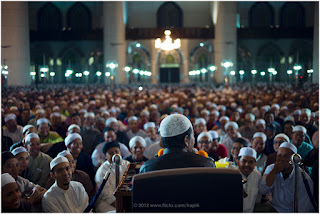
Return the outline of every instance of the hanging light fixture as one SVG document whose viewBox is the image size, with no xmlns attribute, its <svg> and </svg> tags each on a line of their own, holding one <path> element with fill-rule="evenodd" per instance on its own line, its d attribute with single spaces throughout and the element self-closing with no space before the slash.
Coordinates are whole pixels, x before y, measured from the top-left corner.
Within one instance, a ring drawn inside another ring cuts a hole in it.
<svg viewBox="0 0 320 214">
<path fill-rule="evenodd" d="M 181 47 L 181 44 L 180 39 L 176 39 L 173 43 L 171 36 L 170 38 L 171 32 L 170 30 L 165 30 L 164 35 L 165 33 L 165 40 L 162 42 L 160 38 L 157 38 L 155 41 L 155 48 L 159 49 L 159 48 L 163 50 L 168 51 L 175 49 L 177 49 Z"/>
</svg>

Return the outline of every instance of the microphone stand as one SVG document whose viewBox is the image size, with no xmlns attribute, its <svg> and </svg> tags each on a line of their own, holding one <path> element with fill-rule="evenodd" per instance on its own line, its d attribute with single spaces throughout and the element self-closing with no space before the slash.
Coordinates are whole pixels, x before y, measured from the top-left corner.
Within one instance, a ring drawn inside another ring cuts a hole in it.
<svg viewBox="0 0 320 214">
<path fill-rule="evenodd" d="M 115 180 L 116 188 L 118 187 L 120 176 L 120 168 L 119 170 L 120 164 L 122 160 L 121 156 L 117 154 L 115 154 L 112 158 L 112 160 L 115 165 Z"/>
<path fill-rule="evenodd" d="M 299 165 L 303 164 L 301 162 L 302 159 L 300 155 L 298 154 L 293 154 L 291 157 L 291 161 L 290 161 L 294 166 L 295 175 L 294 178 L 294 212 L 297 213 L 298 211 L 298 181 Z"/>
</svg>

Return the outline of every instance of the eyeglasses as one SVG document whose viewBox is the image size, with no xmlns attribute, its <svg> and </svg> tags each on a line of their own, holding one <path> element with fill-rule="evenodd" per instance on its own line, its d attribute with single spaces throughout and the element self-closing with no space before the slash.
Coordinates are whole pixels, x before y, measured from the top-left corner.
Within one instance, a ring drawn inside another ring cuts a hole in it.
<svg viewBox="0 0 320 214">
<path fill-rule="evenodd" d="M 212 142 L 210 141 L 199 141 L 199 143 L 201 143 L 208 144 Z"/>
<path fill-rule="evenodd" d="M 232 147 L 232 149 L 237 150 L 235 149 L 239 150 L 243 147 Z"/>
</svg>

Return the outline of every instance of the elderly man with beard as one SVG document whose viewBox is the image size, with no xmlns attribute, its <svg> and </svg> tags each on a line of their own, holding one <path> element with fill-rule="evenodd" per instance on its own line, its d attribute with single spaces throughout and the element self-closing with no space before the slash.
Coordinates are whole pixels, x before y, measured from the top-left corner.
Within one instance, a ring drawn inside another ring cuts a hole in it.
<svg viewBox="0 0 320 214">
<path fill-rule="evenodd" d="M 272 164 L 267 167 L 259 185 L 259 189 L 260 193 L 265 195 L 271 192 L 272 196 L 271 206 L 278 212 L 294 212 L 294 183 L 295 171 L 293 167 L 294 166 L 290 164 L 291 156 L 297 153 L 297 147 L 290 143 L 285 142 L 281 144 L 277 153 L 277 158 L 275 164 Z M 299 168 L 298 179 L 298 212 L 314 212 L 313 208 L 304 183 L 303 178 L 301 173 L 304 173 L 308 184 L 311 191 L 313 190 L 313 182 L 307 173 L 306 173 Z"/>
<path fill-rule="evenodd" d="M 9 137 L 12 139 L 13 143 L 16 143 L 22 140 L 23 139 L 22 128 L 23 130 L 22 126 L 18 125 L 17 126 L 16 115 L 14 114 L 7 114 L 5 118 L 5 125 L 3 129 L 3 136 Z"/>
<path fill-rule="evenodd" d="M 42 201 L 42 207 L 45 212 L 66 213 L 79 213 L 83 212 L 88 205 L 89 201 L 89 198 L 82 184 L 75 181 L 71 181 L 72 175 L 72 170 L 69 163 L 68 159 L 65 157 L 55 157 L 50 163 L 51 175 L 56 181 L 44 195 Z"/>
<path fill-rule="evenodd" d="M 259 188 L 258 186 L 261 178 L 261 173 L 255 169 L 256 164 L 256 160 L 257 154 L 255 150 L 249 147 L 245 147 L 241 148 L 239 153 L 238 158 L 236 161 L 238 166 L 238 168 L 243 179 L 247 179 L 245 184 L 243 184 L 244 197 L 243 204 L 243 212 L 247 212 L 252 213 L 258 196 Z"/>
</svg>

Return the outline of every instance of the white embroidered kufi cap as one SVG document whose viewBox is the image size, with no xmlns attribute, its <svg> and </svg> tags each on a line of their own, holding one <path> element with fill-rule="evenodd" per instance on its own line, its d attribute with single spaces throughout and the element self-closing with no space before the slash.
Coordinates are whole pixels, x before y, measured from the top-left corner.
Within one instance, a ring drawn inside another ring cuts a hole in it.
<svg viewBox="0 0 320 214">
<path fill-rule="evenodd" d="M 265 143 L 267 139 L 267 138 L 266 134 L 262 132 L 257 132 L 253 135 L 253 139 L 257 137 L 261 137 Z"/>
<path fill-rule="evenodd" d="M 15 156 L 20 153 L 24 152 L 28 153 L 28 152 L 25 147 L 18 147 L 14 149 L 11 153 Z"/>
<path fill-rule="evenodd" d="M 266 123 L 264 119 L 260 119 L 256 120 L 256 125 L 257 125 L 261 124 L 266 125 Z"/>
<path fill-rule="evenodd" d="M 80 139 L 82 142 L 82 138 L 80 134 L 76 133 L 71 133 L 73 134 L 69 134 L 65 139 L 65 146 L 67 146 L 71 143 L 76 139 Z"/>
<path fill-rule="evenodd" d="M 257 158 L 257 154 L 255 150 L 249 147 L 244 147 L 240 149 L 238 157 L 245 156 L 253 157 L 255 159 Z"/>
<path fill-rule="evenodd" d="M 6 114 L 5 121 L 6 122 L 9 120 L 16 120 L 16 115 L 14 114 L 8 114 L 7 116 Z"/>
<path fill-rule="evenodd" d="M 71 154 L 68 150 L 64 150 L 62 151 L 56 155 L 58 156 L 56 157 L 64 157 L 68 155 L 72 155 Z"/>
<path fill-rule="evenodd" d="M 25 133 L 28 129 L 32 127 L 35 128 L 33 125 L 27 125 L 23 127 L 22 133 Z"/>
<path fill-rule="evenodd" d="M 15 183 L 16 182 L 14 178 L 8 173 L 5 173 L 1 175 L 1 186 L 3 187 L 8 184 L 13 183 Z"/>
<path fill-rule="evenodd" d="M 151 127 L 153 128 L 157 128 L 156 127 L 154 122 L 147 122 L 149 123 L 145 123 L 143 127 L 144 127 L 144 130 L 146 130 Z"/>
<path fill-rule="evenodd" d="M 185 116 L 181 114 L 173 114 L 168 116 L 163 119 L 160 125 L 160 133 L 161 137 L 171 137 L 179 135 L 187 131 L 192 125 L 189 119 Z"/>
<path fill-rule="evenodd" d="M 138 121 L 138 118 L 136 116 L 131 116 L 128 120 L 128 122 L 134 121 L 132 120 Z"/>
<path fill-rule="evenodd" d="M 108 127 L 110 123 L 114 122 L 117 123 L 118 123 L 117 119 L 113 117 L 111 117 L 107 119 L 106 122 L 106 126 Z"/>
<path fill-rule="evenodd" d="M 286 142 L 282 143 L 279 147 L 279 149 L 283 147 L 283 148 L 287 148 L 291 150 L 292 151 L 294 152 L 292 153 L 297 153 L 297 149 L 296 146 L 290 143 Z"/>
<path fill-rule="evenodd" d="M 197 142 L 199 142 L 200 141 L 202 137 L 207 136 L 210 141 L 212 141 L 212 137 L 209 132 L 203 132 L 199 134 L 197 138 Z"/>
<path fill-rule="evenodd" d="M 255 119 L 255 115 L 250 113 L 249 113 L 245 115 L 245 119 L 247 120 L 254 121 Z"/>
<path fill-rule="evenodd" d="M 49 120 L 45 118 L 41 118 L 37 120 L 36 125 L 38 126 L 43 123 L 50 124 Z"/>
<path fill-rule="evenodd" d="M 275 139 L 277 138 L 281 138 L 285 139 L 286 142 L 290 143 L 290 139 L 289 138 L 286 134 L 281 133 L 277 135 L 273 138 Z"/>
<path fill-rule="evenodd" d="M 222 116 L 219 120 L 219 122 L 224 121 L 222 120 L 227 120 L 229 123 L 230 119 L 226 116 Z"/>
<path fill-rule="evenodd" d="M 51 170 L 57 165 L 61 163 L 65 163 L 63 162 L 69 163 L 68 159 L 65 157 L 58 156 L 60 157 L 55 157 L 50 163 L 50 170 Z"/>
<path fill-rule="evenodd" d="M 206 125 L 206 120 L 203 118 L 198 118 L 195 120 L 195 124 L 193 125 L 198 126 L 196 125 L 200 124 Z"/>
<path fill-rule="evenodd" d="M 292 132 L 301 131 L 305 134 L 307 133 L 307 131 L 305 127 L 300 125 L 297 125 L 296 127 L 295 125 Z"/>
<path fill-rule="evenodd" d="M 219 136 L 218 132 L 211 130 L 207 132 L 211 135 L 211 136 L 213 140 L 216 139 L 220 138 L 219 137 Z"/>
<path fill-rule="evenodd" d="M 129 142 L 129 147 L 132 148 L 135 146 L 136 142 L 140 142 L 145 148 L 147 146 L 145 140 L 145 139 L 140 136 L 136 136 L 132 138 L 131 138 Z"/>
<path fill-rule="evenodd" d="M 37 133 L 29 133 L 25 138 L 25 142 L 26 144 L 30 142 L 32 138 L 36 138 L 40 139 Z"/>
<path fill-rule="evenodd" d="M 82 129 L 76 124 L 72 124 L 68 127 L 68 131 L 72 130 L 74 128 L 78 128 L 80 130 Z"/>
<path fill-rule="evenodd" d="M 226 131 L 228 127 L 231 126 L 235 129 L 238 129 L 239 127 L 237 123 L 233 121 L 229 121 L 231 122 L 227 122 L 225 125 L 225 129 Z"/>
</svg>

